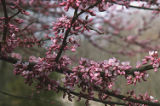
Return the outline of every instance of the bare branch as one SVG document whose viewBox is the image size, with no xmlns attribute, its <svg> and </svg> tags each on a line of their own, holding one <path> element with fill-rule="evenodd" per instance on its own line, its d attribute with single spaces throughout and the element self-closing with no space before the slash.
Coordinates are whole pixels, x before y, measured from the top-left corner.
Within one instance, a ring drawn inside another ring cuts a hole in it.
<svg viewBox="0 0 160 106">
<path fill-rule="evenodd" d="M 39 102 L 39 100 L 43 102 L 47 102 L 51 103 L 51 101 L 47 100 L 42 100 L 42 99 L 29 96 L 20 96 L 9 93 L 4 91 L 0 90 L 0 93 L 4 95 L 5 95 L 19 99 L 30 100 L 38 100 Z"/>
<path fill-rule="evenodd" d="M 19 11 L 17 12 L 16 13 L 9 17 L 9 21 L 10 20 L 16 16 L 21 12 Z"/>
</svg>

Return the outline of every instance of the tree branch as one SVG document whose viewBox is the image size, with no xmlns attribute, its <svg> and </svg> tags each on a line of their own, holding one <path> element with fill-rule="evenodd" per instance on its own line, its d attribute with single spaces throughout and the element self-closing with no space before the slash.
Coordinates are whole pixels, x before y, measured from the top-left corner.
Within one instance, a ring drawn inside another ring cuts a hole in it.
<svg viewBox="0 0 160 106">
<path fill-rule="evenodd" d="M 67 29 L 65 33 L 65 36 L 62 43 L 60 50 L 57 55 L 56 60 L 56 62 L 58 62 L 61 55 L 64 49 L 67 44 L 67 42 L 66 41 L 71 29 L 72 25 L 80 15 L 92 8 L 93 8 L 101 2 L 103 0 L 98 0 L 96 3 L 90 6 L 85 10 L 83 10 L 79 13 L 77 15 L 78 9 L 79 8 L 76 8 L 74 14 L 73 19 L 72 19 L 70 28 Z"/>
<path fill-rule="evenodd" d="M 132 69 L 129 69 L 125 71 L 127 75 L 134 75 L 134 73 L 135 71 L 142 72 L 153 69 L 153 66 L 152 65 L 145 65 L 145 66 L 142 66 L 138 68 L 132 68 Z M 3 60 L 3 61 L 9 62 L 9 63 L 16 64 L 19 60 L 11 57 L 0 56 L 0 60 Z M 29 63 L 30 66 L 28 66 L 32 68 L 35 65 L 35 63 Z M 68 73 L 72 73 L 72 71 L 68 69 L 68 71 L 67 71 Z M 62 73 L 61 71 L 63 71 L 61 70 L 60 72 Z M 22 61 L 23 63 L 24 61 Z M 160 68 L 160 67 L 159 68 Z M 58 72 L 59 72 L 59 71 Z"/>
<path fill-rule="evenodd" d="M 3 38 L 2 38 L 4 42 L 6 39 L 7 34 L 8 30 L 7 32 L 8 28 L 8 23 L 9 23 L 7 10 L 6 5 L 6 4 L 5 0 L 1 0 L 3 8 L 5 20 L 3 32 Z"/>
<path fill-rule="evenodd" d="M 60 49 L 57 55 L 55 60 L 57 61 L 55 62 L 58 62 L 61 55 L 64 49 L 67 44 L 67 38 L 70 32 L 72 25 L 76 20 L 78 18 L 77 14 L 78 8 L 76 8 L 74 14 L 73 18 L 72 19 L 70 27 L 66 30 L 64 38 Z"/>
<path fill-rule="evenodd" d="M 30 100 L 39 100 L 45 102 L 50 102 L 51 104 L 51 101 L 47 100 L 43 100 L 39 98 L 34 98 L 30 96 L 20 96 L 9 93 L 4 91 L 0 90 L 0 93 L 4 95 L 5 95 L 19 99 Z"/>
<path fill-rule="evenodd" d="M 160 106 L 160 103 L 155 103 L 147 101 L 137 100 L 138 99 L 128 98 L 127 96 L 116 94 L 112 92 L 105 90 L 102 92 L 106 93 L 106 94 L 117 98 L 122 100 L 126 99 L 124 100 L 136 103 L 145 104 L 149 105 Z M 147 65 L 139 68 L 135 68 L 127 70 L 127 73 L 125 74 L 134 74 L 135 71 L 140 71 L 141 72 L 146 71 L 154 68 L 150 65 Z M 18 60 L 10 57 L 6 57 L 8 58 L 0 56 L 0 60 L 3 60 L 13 64 L 17 63 Z M 34 63 L 29 63 L 29 69 L 34 68 L 32 67 L 36 64 Z M 56 72 L 59 73 L 63 74 L 63 69 L 57 69 Z M 96 91 L 102 91 L 99 87 L 95 86 L 97 87 L 94 87 Z M 69 70 L 67 70 L 64 72 L 71 73 L 72 73 L 72 71 L 68 69 Z M 61 86 L 60 88 L 62 89 Z"/>
<path fill-rule="evenodd" d="M 0 90 L 0 93 L 4 95 L 5 95 L 19 99 L 30 100 L 39 100 L 45 102 L 51 102 L 47 100 L 43 100 L 39 98 L 34 98 L 29 96 L 25 97 L 27 96 L 18 96 L 4 91 Z M 126 104 L 117 102 L 109 101 L 100 100 L 96 98 L 92 98 L 91 100 L 97 102 L 105 104 L 111 104 L 109 105 L 114 104 L 120 105 L 124 105 Z M 83 95 L 82 95 L 79 93 L 71 91 L 69 91 L 70 93 L 78 97 L 81 95 L 81 97 L 85 98 L 86 100 L 87 98 L 87 96 Z M 66 92 L 69 90 L 63 87 L 59 86 L 58 87 L 57 89 L 62 91 Z"/>
<path fill-rule="evenodd" d="M 127 5 L 129 8 L 141 9 L 145 10 L 156 11 L 160 11 L 160 8 L 150 8 L 137 6 L 129 5 Z M 119 5 L 124 6 L 125 6 L 125 4 L 118 3 L 113 1 L 107 1 L 109 0 L 105 1 L 107 2 Z M 147 2 L 147 1 L 146 0 L 146 2 Z"/>
<path fill-rule="evenodd" d="M 11 16 L 9 17 L 9 21 L 10 20 L 16 16 L 20 13 L 20 10 L 17 11 L 19 12 L 17 12 Z"/>
<path fill-rule="evenodd" d="M 90 99 L 93 101 L 99 102 L 104 104 L 108 104 L 113 105 L 111 104 L 121 105 L 125 105 L 127 104 L 116 102 L 110 101 L 106 101 L 95 98 Z M 69 91 L 70 93 L 78 97 L 81 95 L 81 97 L 86 98 L 84 99 L 89 99 L 84 95 L 82 95 L 79 93 L 71 91 Z M 66 92 L 69 90 L 65 88 L 59 86 L 58 89 Z"/>
<path fill-rule="evenodd" d="M 112 96 L 119 99 L 124 100 L 131 102 L 136 103 L 144 104 L 152 106 L 160 106 L 160 103 L 156 103 L 145 100 L 140 100 L 131 98 L 123 95 L 117 94 L 113 92 L 111 92 L 107 90 L 102 90 L 98 87 L 96 87 L 98 86 L 94 87 L 96 91 L 101 91 L 108 95 Z"/>
</svg>

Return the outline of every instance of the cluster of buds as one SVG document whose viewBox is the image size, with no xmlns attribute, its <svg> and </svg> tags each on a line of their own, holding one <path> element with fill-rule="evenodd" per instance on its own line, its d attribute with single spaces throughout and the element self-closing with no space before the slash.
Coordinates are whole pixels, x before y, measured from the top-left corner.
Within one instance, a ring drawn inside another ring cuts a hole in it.
<svg viewBox="0 0 160 106">
<path fill-rule="evenodd" d="M 2 44 L 1 53 L 4 55 L 8 54 L 6 53 L 11 53 L 18 45 L 18 41 L 14 33 L 13 34 L 7 37 L 6 42 L 7 43 Z"/>
<path fill-rule="evenodd" d="M 137 100 L 142 100 L 146 101 L 155 102 L 155 103 L 159 101 L 158 100 L 152 96 L 150 96 L 147 92 L 144 94 L 143 95 L 141 94 L 137 96 L 136 95 L 134 91 L 129 91 L 126 93 L 130 96 L 128 97 L 131 97 Z M 149 106 L 144 104 L 143 105 L 138 103 L 129 102 L 125 105 L 132 106 Z"/>
<path fill-rule="evenodd" d="M 105 5 L 105 0 L 98 0 L 100 1 L 96 0 L 68 0 L 66 1 L 65 1 L 61 3 L 60 2 L 60 6 L 64 6 L 66 7 L 64 8 L 67 12 L 71 6 L 71 8 L 77 8 L 78 7 L 83 10 L 84 10 L 90 6 L 91 5 L 93 5 L 97 3 L 98 1 L 99 3 L 98 7 L 100 11 L 104 10 L 104 8 L 103 8 Z"/>
<path fill-rule="evenodd" d="M 14 67 L 14 72 L 16 75 L 20 75 L 24 77 L 25 78 L 25 82 L 29 85 L 31 85 L 34 81 L 38 81 L 39 83 L 37 85 L 37 89 L 41 89 L 48 88 L 48 90 L 51 90 L 51 88 L 56 89 L 54 88 L 58 87 L 58 82 L 54 80 L 50 79 L 49 74 L 50 76 L 51 72 L 55 71 L 62 69 L 68 68 L 68 65 L 71 64 L 69 58 L 66 56 L 61 57 L 59 61 L 59 64 L 58 64 L 55 62 L 56 54 L 46 54 L 46 57 L 44 58 L 37 58 L 33 56 L 30 56 L 29 58 L 29 62 L 25 62 L 25 63 L 20 61 L 15 64 L 14 66 L 15 68 Z M 53 83 L 55 84 L 52 84 Z"/>
<path fill-rule="evenodd" d="M 78 35 L 78 33 L 81 33 L 87 30 L 88 31 L 87 25 L 91 23 L 92 21 L 92 19 L 88 20 L 84 20 L 78 19 L 73 23 L 72 22 L 72 26 L 71 23 L 72 19 L 66 16 L 61 16 L 63 17 L 58 18 L 56 22 L 53 22 L 53 30 L 55 33 L 55 35 L 57 35 L 61 33 L 64 33 L 67 29 L 71 29 L 70 32 L 71 36 L 73 34 Z"/>
<path fill-rule="evenodd" d="M 136 85 L 137 82 L 141 82 L 141 80 L 146 81 L 146 80 L 148 76 L 149 75 L 145 72 L 141 72 L 135 71 L 134 74 L 134 76 L 130 75 L 126 75 L 128 76 L 126 78 L 127 82 L 128 85 L 132 84 Z"/>
<path fill-rule="evenodd" d="M 155 72 L 156 71 L 157 71 L 159 67 L 160 63 L 160 58 L 158 56 L 158 52 L 156 51 L 149 51 L 149 56 L 145 56 L 145 59 L 142 60 L 143 65 L 148 63 L 149 61 L 152 66 L 153 66 Z"/>
<path fill-rule="evenodd" d="M 31 85 L 33 82 L 35 80 L 39 82 L 36 87 L 38 89 L 58 90 L 57 89 L 59 85 L 59 82 L 51 79 L 50 80 L 49 75 L 54 71 L 63 69 L 63 72 L 65 76 L 65 79 L 63 79 L 64 87 L 72 91 L 76 89 L 76 87 L 79 87 L 82 95 L 87 95 L 88 100 L 93 98 L 95 95 L 94 91 L 96 87 L 99 87 L 101 90 L 97 91 L 99 96 L 99 99 L 103 99 L 103 100 L 107 99 L 111 99 L 109 95 L 106 95 L 102 90 L 106 90 L 110 90 L 116 93 L 117 93 L 113 88 L 115 82 L 118 76 L 125 76 L 126 79 L 128 84 L 136 84 L 136 82 L 140 82 L 141 79 L 145 80 L 146 76 L 147 76 L 146 72 L 141 72 L 135 71 L 133 76 L 127 74 L 127 71 L 131 69 L 132 67 L 129 62 L 121 62 L 115 58 L 111 58 L 100 62 L 96 62 L 92 60 L 88 60 L 83 58 L 79 61 L 79 65 L 73 68 L 71 72 L 65 72 L 68 68 L 71 63 L 70 59 L 66 56 L 64 56 L 60 59 L 58 63 L 55 62 L 56 54 L 46 53 L 46 57 L 44 58 L 37 58 L 33 56 L 30 57 L 29 60 L 30 63 L 26 63 L 20 62 L 16 63 L 15 66 L 14 73 L 20 75 L 24 77 L 27 84 Z M 147 100 L 153 102 L 157 102 L 157 101 L 147 94 L 143 95 L 139 95 L 138 97 L 132 92 L 130 92 L 128 97 L 130 98 L 131 97 L 136 99 L 137 100 Z M 152 66 L 154 61 L 155 64 L 155 59 L 159 58 L 158 57 L 158 52 L 154 51 L 155 52 L 149 52 L 150 56 L 146 56 L 145 60 L 146 59 L 152 60 L 151 62 Z M 129 105 L 139 105 L 140 104 L 136 103 L 128 102 Z M 68 93 L 70 101 L 72 97 L 69 91 Z M 156 68 L 158 67 L 153 67 Z"/>
<path fill-rule="evenodd" d="M 108 89 L 112 90 L 113 84 L 114 86 L 114 81 L 115 81 L 118 75 L 124 75 L 126 74 L 125 70 L 128 69 L 132 68 L 131 67 L 128 62 L 121 62 L 115 58 L 111 58 L 111 59 L 100 62 L 90 61 L 86 59 L 82 58 L 80 61 L 78 66 L 73 68 L 73 73 L 67 74 L 65 75 L 64 86 L 69 89 L 72 90 L 74 90 L 77 85 L 80 89 L 81 87 L 81 92 L 86 92 L 87 90 L 89 95 L 90 93 L 90 97 L 93 97 L 94 93 L 93 92 L 94 87 L 97 86 L 103 89 Z"/>
</svg>

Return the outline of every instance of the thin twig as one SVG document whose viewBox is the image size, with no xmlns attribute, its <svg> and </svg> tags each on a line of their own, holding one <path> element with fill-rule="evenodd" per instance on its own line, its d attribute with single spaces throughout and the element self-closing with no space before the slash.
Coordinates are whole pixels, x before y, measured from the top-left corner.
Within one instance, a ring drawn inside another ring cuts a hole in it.
<svg viewBox="0 0 160 106">
<path fill-rule="evenodd" d="M 4 91 L 0 90 L 0 93 L 4 95 L 5 95 L 19 99 L 30 100 L 39 100 L 45 102 L 51 103 L 51 101 L 47 100 L 42 100 L 42 99 L 29 96 L 20 96 L 9 93 Z"/>
<path fill-rule="evenodd" d="M 9 21 L 10 20 L 16 16 L 21 12 L 19 11 L 17 12 L 16 13 L 9 17 Z"/>
</svg>

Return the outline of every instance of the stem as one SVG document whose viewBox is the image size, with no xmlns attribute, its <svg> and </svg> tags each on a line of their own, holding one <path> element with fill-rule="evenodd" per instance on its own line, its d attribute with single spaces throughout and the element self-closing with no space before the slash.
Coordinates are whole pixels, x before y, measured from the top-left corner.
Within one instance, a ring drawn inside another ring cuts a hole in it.
<svg viewBox="0 0 160 106">
<path fill-rule="evenodd" d="M 35 100 L 45 102 L 51 103 L 51 101 L 47 100 L 43 100 L 40 98 L 34 98 L 30 96 L 20 96 L 9 93 L 4 91 L 0 90 L 0 93 L 7 96 L 13 97 L 18 99 L 29 100 Z"/>
<path fill-rule="evenodd" d="M 123 95 L 117 94 L 113 92 L 111 92 L 107 90 L 102 90 L 98 87 L 94 87 L 96 91 L 101 91 L 108 95 L 109 95 L 122 100 L 131 102 L 136 103 L 145 104 L 151 106 L 160 106 L 160 103 L 156 103 L 145 100 L 140 100 L 131 98 Z"/>
<path fill-rule="evenodd" d="M 77 15 L 78 9 L 79 8 L 76 8 L 74 14 L 73 19 L 72 19 L 70 28 L 67 29 L 65 33 L 65 36 L 63 40 L 62 45 L 59 52 L 58 52 L 57 56 L 55 60 L 57 61 L 55 62 L 58 62 L 61 55 L 64 49 L 67 44 L 67 41 L 66 41 L 69 34 L 72 26 L 73 24 L 79 16 L 88 10 L 95 7 L 95 6 L 99 4 L 102 0 L 98 0 L 96 3 L 90 6 L 85 10 L 83 10 L 79 13 Z"/>
<path fill-rule="evenodd" d="M 9 23 L 7 10 L 6 5 L 6 4 L 5 0 L 1 0 L 3 8 L 5 20 L 3 32 L 3 38 L 2 38 L 4 42 L 5 42 L 8 30 L 8 23 Z"/>
<path fill-rule="evenodd" d="M 60 49 L 55 60 L 57 61 L 55 62 L 58 62 L 61 55 L 64 49 L 67 44 L 67 38 L 70 32 L 71 28 L 73 24 L 76 20 L 78 18 L 77 14 L 78 8 L 76 8 L 74 14 L 73 18 L 72 19 L 70 27 L 66 30 L 64 38 Z"/>
<path fill-rule="evenodd" d="M 127 104 L 117 102 L 109 101 L 99 100 L 101 99 L 95 98 L 90 99 L 93 101 L 99 102 L 104 104 L 108 104 L 113 105 L 111 104 L 121 105 L 125 105 Z M 70 93 L 78 97 L 81 95 L 81 97 L 82 97 L 86 99 L 87 99 L 89 98 L 85 95 L 82 95 L 79 93 L 71 91 L 69 91 Z M 65 88 L 59 86 L 58 89 L 63 91 L 66 92 L 69 90 Z"/>
</svg>

